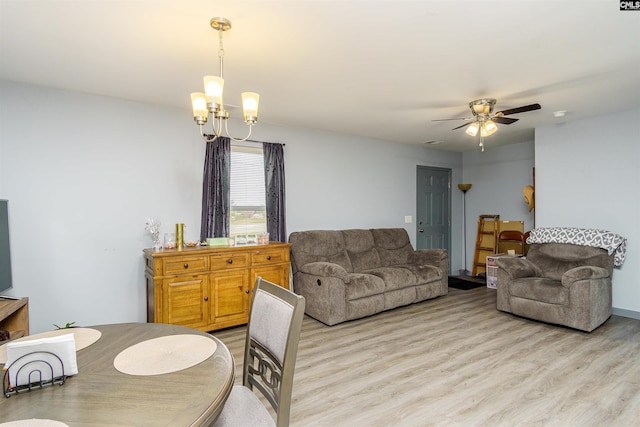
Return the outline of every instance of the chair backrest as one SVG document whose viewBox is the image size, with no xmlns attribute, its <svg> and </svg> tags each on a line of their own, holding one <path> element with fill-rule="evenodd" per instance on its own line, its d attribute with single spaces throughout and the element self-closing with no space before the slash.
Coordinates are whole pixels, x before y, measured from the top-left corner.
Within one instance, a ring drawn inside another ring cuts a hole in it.
<svg viewBox="0 0 640 427">
<path fill-rule="evenodd" d="M 614 259 L 613 255 L 608 255 L 606 250 L 598 248 L 579 245 L 560 243 L 535 243 L 530 246 L 527 256 L 527 259 L 537 265 L 542 271 L 545 277 L 556 280 L 561 280 L 563 273 L 570 269 L 583 266 L 590 266 L 601 267 L 608 271 L 610 276 L 612 274 Z"/>
<path fill-rule="evenodd" d="M 293 377 L 305 305 L 304 297 L 297 295 L 286 289 L 258 277 L 255 284 L 247 331 L 243 377 L 243 385 L 249 388 L 259 390 L 269 402 L 276 413 L 276 426 L 288 426 L 289 422 Z"/>
<path fill-rule="evenodd" d="M 498 253 L 506 253 L 510 250 L 514 250 L 516 254 L 522 255 L 524 252 L 524 242 L 523 233 L 519 231 L 515 230 L 504 230 L 499 233 L 498 238 Z"/>
</svg>

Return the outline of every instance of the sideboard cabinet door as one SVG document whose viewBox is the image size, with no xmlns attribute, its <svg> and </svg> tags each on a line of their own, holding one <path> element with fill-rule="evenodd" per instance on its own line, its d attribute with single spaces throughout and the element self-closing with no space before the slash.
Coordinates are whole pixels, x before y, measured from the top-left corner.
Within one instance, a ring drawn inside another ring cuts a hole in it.
<svg viewBox="0 0 640 427">
<path fill-rule="evenodd" d="M 248 317 L 250 296 L 249 275 L 247 269 L 241 269 L 239 270 L 233 270 L 217 272 L 210 275 L 211 293 L 214 297 L 212 302 L 212 306 L 210 323 L 214 324 L 218 327 L 222 327 L 236 325 L 240 323 L 247 323 Z"/>
<path fill-rule="evenodd" d="M 163 317 L 167 323 L 197 328 L 205 326 L 208 322 L 209 304 L 208 277 L 205 275 L 197 275 L 189 277 L 176 277 L 163 280 L 163 289 L 165 297 L 163 307 Z"/>
</svg>

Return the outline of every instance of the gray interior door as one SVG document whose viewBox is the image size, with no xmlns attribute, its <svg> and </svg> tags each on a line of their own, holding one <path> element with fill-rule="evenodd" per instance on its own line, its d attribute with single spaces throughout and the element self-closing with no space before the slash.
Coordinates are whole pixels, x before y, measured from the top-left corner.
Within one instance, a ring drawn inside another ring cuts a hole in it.
<svg viewBox="0 0 640 427">
<path fill-rule="evenodd" d="M 417 216 L 416 221 L 417 249 L 425 249 L 440 248 L 447 249 L 450 261 L 450 252 L 451 194 L 451 169 L 417 166 Z"/>
</svg>

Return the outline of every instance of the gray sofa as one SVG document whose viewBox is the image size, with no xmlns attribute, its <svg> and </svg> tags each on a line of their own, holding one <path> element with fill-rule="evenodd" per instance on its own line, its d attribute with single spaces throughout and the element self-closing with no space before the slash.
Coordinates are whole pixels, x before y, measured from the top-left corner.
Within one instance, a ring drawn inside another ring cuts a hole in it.
<svg viewBox="0 0 640 427">
<path fill-rule="evenodd" d="M 445 295 L 448 291 L 448 252 L 443 249 L 414 250 L 405 228 L 392 229 L 313 230 L 290 233 L 289 240 L 291 244 L 291 257 L 294 291 L 306 298 L 306 314 L 328 325 L 333 325 L 346 321 L 364 317 L 397 307 Z"/>
</svg>

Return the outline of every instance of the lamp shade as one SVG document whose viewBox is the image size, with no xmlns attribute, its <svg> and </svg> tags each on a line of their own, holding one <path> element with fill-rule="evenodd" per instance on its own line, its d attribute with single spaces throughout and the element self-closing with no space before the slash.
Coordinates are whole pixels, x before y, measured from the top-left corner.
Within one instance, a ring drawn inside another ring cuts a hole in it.
<svg viewBox="0 0 640 427">
<path fill-rule="evenodd" d="M 471 136 L 475 136 L 477 133 L 479 129 L 479 126 L 477 122 L 474 122 L 469 125 L 466 130 L 465 133 Z"/>
<path fill-rule="evenodd" d="M 224 79 L 220 77 L 216 76 L 205 76 L 203 79 L 204 83 L 205 91 L 207 102 L 221 106 L 222 106 L 223 102 L 223 97 Z"/>
<path fill-rule="evenodd" d="M 496 132 L 498 128 L 496 124 L 491 120 L 486 120 L 488 121 L 484 122 L 481 128 L 481 136 L 484 137 L 489 136 Z"/>
<path fill-rule="evenodd" d="M 244 117 L 245 122 L 249 123 L 253 123 L 257 122 L 258 114 L 259 98 L 259 94 L 252 92 L 245 92 L 241 94 L 242 98 L 242 101 Z"/>
<path fill-rule="evenodd" d="M 207 109 L 206 95 L 203 93 L 191 93 L 191 100 L 194 119 L 198 124 L 206 123 L 208 114 Z"/>
</svg>

